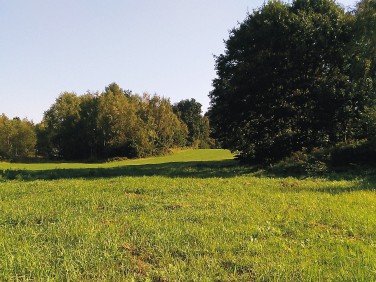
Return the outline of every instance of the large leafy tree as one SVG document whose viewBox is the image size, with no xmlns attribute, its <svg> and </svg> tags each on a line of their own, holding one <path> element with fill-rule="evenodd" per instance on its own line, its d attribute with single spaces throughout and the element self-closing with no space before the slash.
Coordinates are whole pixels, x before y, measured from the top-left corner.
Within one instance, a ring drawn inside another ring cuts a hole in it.
<svg viewBox="0 0 376 282">
<path fill-rule="evenodd" d="M 174 112 L 177 113 L 182 120 L 187 125 L 188 129 L 188 139 L 187 141 L 189 145 L 193 145 L 194 141 L 198 139 L 200 135 L 200 131 L 201 113 L 202 112 L 201 107 L 203 106 L 194 99 L 185 99 L 187 100 L 182 100 L 174 105 L 173 108 Z"/>
<path fill-rule="evenodd" d="M 210 93 L 211 101 L 210 116 L 215 136 L 222 142 L 223 146 L 239 152 L 242 157 L 264 162 L 272 162 L 304 147 L 326 146 L 360 136 L 361 115 L 370 92 L 364 88 L 364 84 L 358 84 L 353 65 L 353 49 L 355 16 L 330 0 L 296 0 L 291 5 L 276 1 L 272 1 L 250 14 L 240 26 L 232 30 L 226 44 L 226 52 L 216 58 L 217 77 L 213 82 L 214 90 Z M 366 74 L 368 80 L 373 78 Z"/>
<path fill-rule="evenodd" d="M 106 88 L 104 93 L 99 97 L 98 122 L 98 128 L 101 144 L 103 147 L 103 151 L 106 156 L 123 156 L 134 157 L 139 156 L 135 145 L 142 130 L 142 121 L 137 113 L 138 109 L 138 105 L 132 101 L 128 93 L 121 89 L 118 85 L 113 83 Z"/>
<path fill-rule="evenodd" d="M 364 131 L 369 140 L 373 141 L 376 145 L 376 79 L 374 78 L 376 74 L 376 0 L 363 0 L 358 3 L 355 13 L 355 20 L 354 29 L 355 33 L 352 47 L 353 73 L 356 78 L 354 82 L 354 86 L 360 94 L 368 99 L 364 101 L 365 109 L 362 116 L 364 123 Z"/>
<path fill-rule="evenodd" d="M 57 98 L 55 102 L 45 113 L 43 123 L 45 128 L 44 132 L 47 136 L 46 139 L 50 141 L 50 156 L 61 157 L 67 159 L 82 158 L 80 147 L 76 145 L 80 143 L 80 133 L 77 126 L 80 120 L 80 98 L 74 93 L 64 92 Z"/>
<path fill-rule="evenodd" d="M 77 132 L 80 136 L 80 142 L 76 145 L 80 147 L 80 153 L 84 159 L 96 159 L 101 153 L 101 147 L 99 143 L 100 137 L 100 133 L 97 126 L 98 121 L 99 107 L 99 93 L 91 93 L 89 92 L 84 95 L 80 96 L 80 100 L 79 121 L 76 126 L 78 128 Z"/>
<path fill-rule="evenodd" d="M 184 146 L 186 142 L 188 131 L 187 127 L 173 111 L 172 105 L 168 99 L 154 95 L 153 96 L 147 93 L 144 93 L 142 101 L 142 116 L 153 150 L 153 154 L 157 154 L 162 153 L 173 147 Z"/>
</svg>

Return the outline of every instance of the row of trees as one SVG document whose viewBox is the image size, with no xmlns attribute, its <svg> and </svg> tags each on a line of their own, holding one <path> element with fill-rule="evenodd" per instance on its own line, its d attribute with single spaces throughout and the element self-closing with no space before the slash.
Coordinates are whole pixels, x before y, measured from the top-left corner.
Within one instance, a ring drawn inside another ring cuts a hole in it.
<svg viewBox="0 0 376 282">
<path fill-rule="evenodd" d="M 11 159 L 33 155 L 35 153 L 36 139 L 35 127 L 31 122 L 25 119 L 21 121 L 19 118 L 9 119 L 4 115 L 0 115 L 0 159 L 2 158 Z"/>
<path fill-rule="evenodd" d="M 155 95 L 151 95 L 146 93 L 141 96 L 132 94 L 130 90 L 124 90 L 114 83 L 107 86 L 102 93 L 89 93 L 79 96 L 74 93 L 65 92 L 58 97 L 55 102 L 44 114 L 43 121 L 35 126 L 27 120 L 21 121 L 19 119 L 9 120 L 4 116 L 0 120 L 0 155 L 4 158 L 17 158 L 37 156 L 70 160 L 79 159 L 98 159 L 116 157 L 126 157 L 131 158 L 162 154 L 174 147 L 209 147 L 213 143 L 209 136 L 209 127 L 208 118 L 201 115 L 201 105 L 193 99 L 181 101 L 173 106 L 168 99 Z M 28 140 L 24 139 L 26 129 L 29 130 Z M 7 128 L 14 128 L 13 131 Z M 4 133 L 9 131 L 9 135 Z"/>
<path fill-rule="evenodd" d="M 296 0 L 289 4 L 278 1 L 271 1 L 251 14 L 236 28 L 232 30 L 226 44 L 226 52 L 216 58 L 217 77 L 213 82 L 214 90 L 210 93 L 211 105 L 209 113 L 215 136 L 223 146 L 239 153 L 241 157 L 258 162 L 273 162 L 288 156 L 295 151 L 334 146 L 341 142 L 351 142 L 355 140 L 371 140 L 375 135 L 376 90 L 376 0 L 362 0 L 353 11 L 347 11 L 333 0 Z"/>
</svg>

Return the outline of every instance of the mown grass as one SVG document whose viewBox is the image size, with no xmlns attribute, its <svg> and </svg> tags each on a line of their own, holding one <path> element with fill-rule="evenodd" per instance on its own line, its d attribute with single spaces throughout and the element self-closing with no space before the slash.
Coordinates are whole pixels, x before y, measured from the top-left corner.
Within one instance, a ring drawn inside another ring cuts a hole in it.
<svg viewBox="0 0 376 282">
<path fill-rule="evenodd" d="M 195 150 L 155 159 L 85 166 L 77 164 L 66 164 L 65 169 L 55 170 L 55 180 L 47 180 L 43 176 L 54 171 L 55 164 L 43 164 L 39 171 L 33 164 L 18 164 L 17 171 L 19 180 L 9 180 L 4 177 L 0 185 L 0 280 L 69 281 L 266 281 L 274 280 L 301 281 L 374 281 L 376 277 L 376 197 L 374 182 L 363 179 L 332 181 L 321 179 L 272 178 L 255 176 L 250 168 L 239 166 L 226 151 Z M 2 169 L 8 169 L 15 164 L 3 164 Z"/>
</svg>

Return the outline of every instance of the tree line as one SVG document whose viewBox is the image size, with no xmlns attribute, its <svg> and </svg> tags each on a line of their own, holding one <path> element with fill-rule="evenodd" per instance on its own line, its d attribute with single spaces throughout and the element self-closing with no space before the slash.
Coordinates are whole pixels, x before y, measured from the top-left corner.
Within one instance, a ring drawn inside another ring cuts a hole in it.
<svg viewBox="0 0 376 282">
<path fill-rule="evenodd" d="M 289 3 L 278 1 L 270 1 L 248 15 L 244 21 L 231 31 L 224 53 L 216 57 L 216 66 L 217 76 L 213 82 L 213 90 L 210 94 L 211 102 L 209 113 L 214 135 L 224 147 L 237 152 L 241 158 L 258 163 L 274 163 L 298 151 L 311 152 L 321 148 L 331 148 L 345 144 L 367 144 L 368 148 L 376 148 L 376 9 L 376 0 L 362 0 L 351 10 L 345 10 L 342 6 L 331 0 L 296 0 Z"/>
<path fill-rule="evenodd" d="M 194 99 L 184 100 L 172 105 L 169 99 L 155 95 L 145 93 L 141 96 L 119 87 L 116 83 L 112 83 L 102 92 L 88 93 L 81 95 L 69 92 L 62 93 L 45 113 L 41 122 L 35 125 L 27 120 L 9 119 L 4 115 L 0 116 L 0 157 L 4 159 L 18 159 L 32 157 L 40 157 L 52 159 L 79 160 L 94 160 L 118 157 L 136 158 L 162 154 L 175 147 L 210 148 L 214 143 L 210 136 L 209 120 L 206 116 L 202 116 L 201 104 Z"/>
<path fill-rule="evenodd" d="M 26 119 L 22 120 L 17 118 L 10 119 L 3 114 L 0 117 L 0 159 L 3 158 L 7 159 L 12 158 L 22 158 L 26 156 L 32 156 L 35 154 L 36 140 L 36 135 L 35 128 L 34 124 Z"/>
</svg>

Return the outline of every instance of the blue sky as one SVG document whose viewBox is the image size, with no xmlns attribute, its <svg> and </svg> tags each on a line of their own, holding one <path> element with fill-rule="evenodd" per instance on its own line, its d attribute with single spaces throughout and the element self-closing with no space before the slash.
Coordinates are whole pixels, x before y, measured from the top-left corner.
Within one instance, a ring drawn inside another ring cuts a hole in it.
<svg viewBox="0 0 376 282">
<path fill-rule="evenodd" d="M 42 118 L 43 114 L 63 91 L 73 91 L 79 94 L 89 91 L 100 91 L 111 82 L 115 82 L 124 88 L 140 94 L 146 91 L 170 98 L 173 103 L 189 98 L 194 98 L 202 104 L 205 111 L 209 104 L 208 94 L 211 89 L 211 83 L 215 75 L 213 54 L 218 55 L 224 52 L 223 40 L 227 39 L 229 30 L 234 27 L 246 17 L 246 13 L 262 5 L 263 0 L 187 0 L 183 1 L 165 0 L 107 0 L 0 0 L 0 112 L 10 117 L 17 116 L 39 122 Z M 353 5 L 355 1 L 343 0 L 338 2 L 346 6 Z"/>
</svg>

